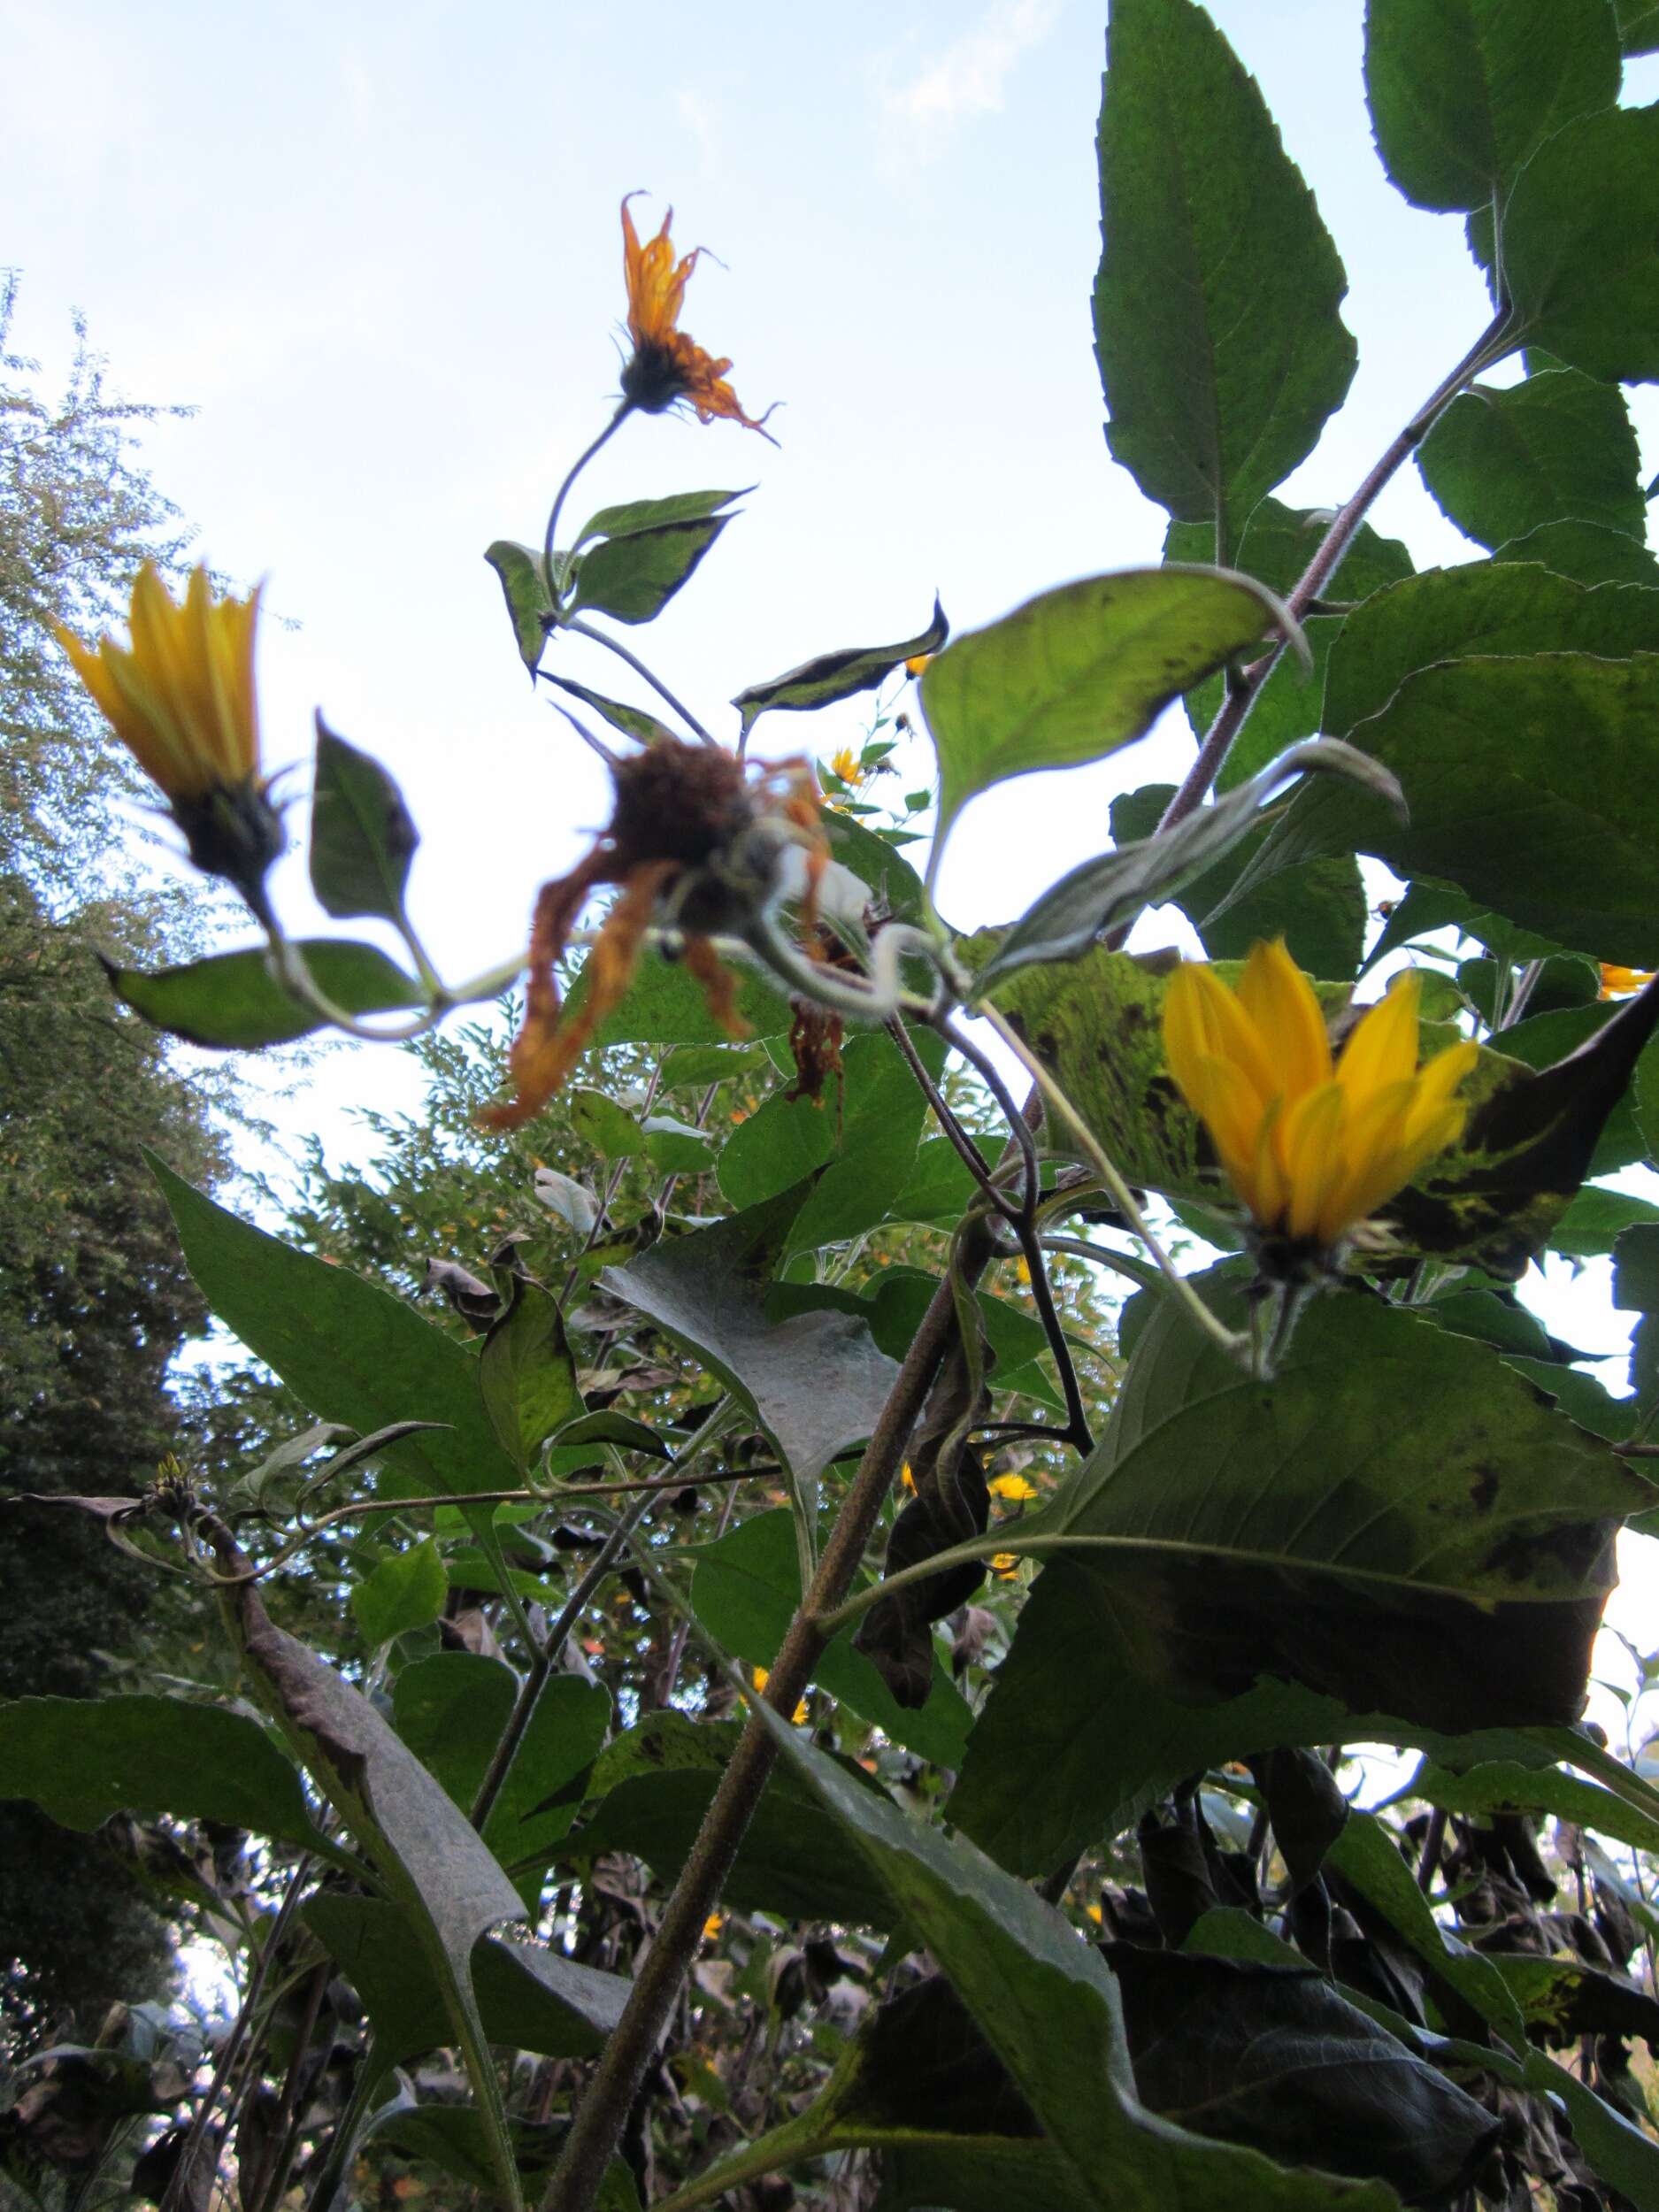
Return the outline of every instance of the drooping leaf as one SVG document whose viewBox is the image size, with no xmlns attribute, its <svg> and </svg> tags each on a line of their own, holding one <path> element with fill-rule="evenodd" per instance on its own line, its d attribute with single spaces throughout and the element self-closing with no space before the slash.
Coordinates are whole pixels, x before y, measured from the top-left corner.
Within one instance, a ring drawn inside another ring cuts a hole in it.
<svg viewBox="0 0 1659 2212">
<path fill-rule="evenodd" d="M 733 490 L 698 490 L 625 503 L 603 508 L 592 515 L 573 541 L 573 549 L 579 549 L 595 538 L 619 540 L 674 525 L 704 520 L 717 514 L 755 488 L 751 486 Z"/>
<path fill-rule="evenodd" d="M 353 1586 L 349 1602 L 366 1643 L 373 1648 L 437 1619 L 442 1609 L 449 1585 L 443 1561 L 434 1542 L 430 1539 L 381 1559 L 368 1576 Z"/>
<path fill-rule="evenodd" d="M 344 1267 L 331 1266 L 237 1218 L 150 1156 L 150 1164 L 172 1210 L 188 1266 L 209 1305 L 252 1353 L 273 1369 L 314 1412 L 367 1433 L 394 1420 L 421 1419 L 435 1425 L 392 1448 L 388 1459 L 407 1490 L 420 1494 L 516 1487 L 518 1471 L 497 1440 L 486 1415 L 472 1354 L 404 1302 Z M 490 1508 L 464 1508 L 481 1542 L 495 1545 Z"/>
<path fill-rule="evenodd" d="M 1348 284 L 1337 251 L 1258 88 L 1209 16 L 1190 0 L 1113 0 L 1098 148 L 1104 246 L 1094 292 L 1094 325 L 1111 450 L 1147 495 L 1183 520 L 1219 522 L 1224 561 L 1255 503 L 1305 458 L 1349 386 L 1356 348 L 1338 311 Z"/>
<path fill-rule="evenodd" d="M 732 518 L 724 516 L 662 524 L 603 539 L 582 555 L 576 571 L 574 593 L 568 603 L 570 612 L 598 611 L 631 626 L 651 621 L 687 582 Z"/>
<path fill-rule="evenodd" d="M 1294 962 L 1310 974 L 1341 980 L 1358 972 L 1371 912 L 1356 859 L 1348 856 L 1325 857 L 1272 876 L 1256 896 L 1233 908 L 1226 904 L 1233 887 L 1271 826 L 1266 821 L 1249 831 L 1223 858 L 1169 895 L 1196 929 L 1207 955 L 1214 960 L 1242 958 L 1255 941 L 1283 937 Z M 1153 833 L 1176 788 L 1173 785 L 1150 785 L 1113 799 L 1110 813 L 1113 835 L 1119 845 Z"/>
<path fill-rule="evenodd" d="M 545 668 L 541 672 L 545 680 L 585 703 L 613 728 L 645 745 L 674 741 L 674 733 L 652 714 L 631 704 L 618 701 Z"/>
<path fill-rule="evenodd" d="M 401 2063 L 449 2042 L 453 2032 L 442 1993 L 410 1919 L 396 1905 L 380 1900 L 323 1893 L 311 1899 L 302 1916 L 359 1994 L 375 2026 L 379 2053 L 390 2063 Z M 491 2044 L 554 2055 L 587 2056 L 596 2053 L 618 2017 L 629 1987 L 625 1979 L 568 1959 L 556 1947 L 510 1942 L 486 1935 L 472 1952 L 472 1977 L 484 2032 Z"/>
<path fill-rule="evenodd" d="M 541 550 L 502 539 L 489 545 L 484 557 L 500 581 L 520 657 L 534 680 L 546 646 L 547 628 L 553 604 Z"/>
<path fill-rule="evenodd" d="M 519 2203 L 518 2184 L 509 2146 L 502 2093 L 472 1987 L 472 1953 L 480 1937 L 498 1924 L 524 1917 L 520 1898 L 480 1836 L 371 1702 L 270 1619 L 254 1586 L 242 1582 L 221 1591 L 221 1609 L 252 1694 L 269 1714 L 377 1873 L 442 1992 L 449 2036 L 462 2051 L 476 2105 L 487 2128 L 496 2183 L 509 2208 Z"/>
<path fill-rule="evenodd" d="M 1477 385 L 1458 397 L 1435 424 L 1416 457 L 1425 484 L 1444 511 L 1467 535 L 1493 549 L 1547 525 L 1568 519 L 1593 522 L 1642 539 L 1646 520 L 1637 442 L 1625 403 L 1618 389 L 1573 369 L 1540 373 L 1505 389 Z"/>
<path fill-rule="evenodd" d="M 1641 2212 L 1659 2212 L 1659 2147 L 1637 2124 L 1585 2085 L 1570 2070 L 1536 2051 L 1528 2054 L 1526 2070 L 1527 2085 L 1536 2092 L 1559 2098 L 1569 2114 L 1574 2138 L 1599 2177 L 1627 2198 Z"/>
<path fill-rule="evenodd" d="M 941 776 L 936 851 L 967 800 L 1008 777 L 1098 759 L 1145 733 L 1164 706 L 1262 636 L 1283 617 L 1277 600 L 1252 580 L 1231 571 L 1170 565 L 1092 578 L 1041 594 L 985 628 L 960 636 L 932 662 L 922 680 L 922 704 L 939 758 Z"/>
<path fill-rule="evenodd" d="M 813 1311 L 774 1324 L 766 1317 L 764 1287 L 804 1195 L 798 1187 L 689 1236 L 660 1242 L 625 1267 L 605 1270 L 602 1287 L 642 1313 L 704 1362 L 750 1409 L 776 1447 L 809 1510 L 822 1472 L 837 1454 L 868 1436 L 897 1376 L 895 1363 L 877 1349 L 864 1322 L 844 1313 Z"/>
<path fill-rule="evenodd" d="M 771 1666 L 800 1601 L 799 1561 L 790 1516 L 782 1510 L 751 1517 L 713 1544 L 698 1549 L 692 1595 L 697 1617 L 724 1648 L 751 1665 Z M 853 1647 L 851 1631 L 843 1631 L 830 1642 L 814 1671 L 813 1679 L 850 1710 L 936 1765 L 954 1770 L 960 1763 L 971 1723 L 970 1710 L 935 1654 L 932 1692 L 924 1706 L 910 1710 L 898 1705 L 870 1660 Z"/>
<path fill-rule="evenodd" d="M 1620 72 L 1617 35 L 1605 0 L 1551 0 L 1545 8 L 1510 5 L 1508 0 L 1367 0 L 1365 82 L 1379 150 L 1393 183 L 1417 206 L 1440 211 L 1474 210 L 1509 187 L 1522 166 L 1550 134 L 1576 117 L 1609 107 L 1617 97 Z"/>
<path fill-rule="evenodd" d="M 770 710 L 811 710 L 878 687 L 907 661 L 938 653 L 950 633 L 937 595 L 932 618 L 923 630 L 910 638 L 889 645 L 839 649 L 814 657 L 780 676 L 746 687 L 731 702 L 740 711 L 745 734 L 762 713 Z"/>
<path fill-rule="evenodd" d="M 1125 925 L 1146 906 L 1164 902 L 1222 859 L 1259 823 L 1260 811 L 1292 781 L 1313 772 L 1357 777 L 1379 795 L 1391 795 L 1364 757 L 1332 741 L 1315 741 L 1295 749 L 1255 779 L 1194 811 L 1168 830 L 1157 831 L 1076 867 L 1048 891 L 1010 929 L 976 979 L 986 991 L 1023 965 L 1072 958 L 1109 930 Z"/>
<path fill-rule="evenodd" d="M 521 1470 L 531 1465 L 540 1447 L 553 1432 L 583 1411 L 583 1402 L 557 1301 L 541 1284 L 515 1273 L 507 1305 L 492 1323 L 478 1356 L 478 1384 L 488 1420 L 502 1448 Z"/>
<path fill-rule="evenodd" d="M 1397 2201 L 1384 2186 L 1360 2187 L 1308 2171 L 1287 2171 L 1255 2152 L 1209 2140 L 1156 2116 L 1137 2101 L 1118 1985 L 1102 1960 L 1059 1913 L 968 1845 L 902 1813 L 882 1793 L 857 1788 L 824 1754 L 764 1707 L 761 1714 L 789 1768 L 815 1796 L 846 1846 L 887 1893 L 893 1908 L 937 1961 L 1051 2142 L 1068 2184 L 1066 2199 L 1116 2212 L 1147 2212 L 1177 2203 L 1190 2212 L 1229 2212 L 1241 2203 L 1281 2212 L 1346 2204 L 1378 2212 Z"/>
<path fill-rule="evenodd" d="M 64 1826 L 89 1832 L 118 1811 L 215 1821 L 339 1859 L 345 1855 L 322 1839 L 307 1810 L 297 1770 L 265 1728 L 249 1716 L 207 1704 L 152 1694 L 123 1694 L 96 1699 L 27 1698 L 0 1705 L 0 1768 L 9 1796 L 31 1800 Z"/>
<path fill-rule="evenodd" d="M 337 919 L 368 915 L 396 921 L 403 916 L 410 866 L 419 842 L 419 833 L 395 780 L 378 762 L 328 729 L 319 711 L 316 719 L 316 745 L 309 866 L 312 888 L 324 910 Z"/>
<path fill-rule="evenodd" d="M 288 993 L 271 973 L 264 948 L 251 948 L 154 972 L 105 964 L 114 995 L 155 1026 L 200 1046 L 227 1049 L 256 1049 L 304 1036 L 323 1026 L 323 1018 Z M 411 1008 L 424 1002 L 416 982 L 377 948 L 347 940 L 309 939 L 294 946 L 321 991 L 342 1010 L 354 1016 Z"/>
<path fill-rule="evenodd" d="M 1609 108 L 1571 122 L 1542 142 L 1516 179 L 1502 213 L 1503 277 L 1512 308 L 1510 336 L 1606 381 L 1650 381 L 1659 377 L 1659 108 Z"/>
<path fill-rule="evenodd" d="M 1659 1850 L 1659 1821 L 1606 1788 L 1552 1764 L 1528 1766 L 1514 1761 L 1491 1761 L 1455 1772 L 1430 1761 L 1421 1765 L 1399 1794 L 1452 1811 L 1479 1816 L 1509 1812 L 1547 1813 L 1648 1852 Z"/>
</svg>

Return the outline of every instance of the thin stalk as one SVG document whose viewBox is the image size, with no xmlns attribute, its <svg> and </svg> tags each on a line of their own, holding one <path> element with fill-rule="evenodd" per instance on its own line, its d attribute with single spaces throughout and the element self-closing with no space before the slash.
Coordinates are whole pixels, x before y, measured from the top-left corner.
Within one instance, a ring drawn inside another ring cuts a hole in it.
<svg viewBox="0 0 1659 2212">
<path fill-rule="evenodd" d="M 988 1003 L 979 1009 L 1032 1074 L 1048 1105 L 1071 1131 L 1132 1231 L 1148 1249 L 1167 1282 L 1200 1327 L 1223 1352 L 1234 1360 L 1248 1349 L 1248 1339 L 1227 1329 L 1180 1273 L 1148 1225 L 1131 1189 L 1061 1087 L 999 1011 Z"/>
<path fill-rule="evenodd" d="M 975 1141 L 943 1096 L 917 1052 L 903 1020 L 895 1014 L 886 1023 L 887 1033 L 900 1051 L 926 1099 L 941 1130 L 978 1184 L 999 1212 L 1011 1220 L 1019 1210 L 1013 1201 L 993 1183 L 991 1168 Z"/>
<path fill-rule="evenodd" d="M 777 1753 L 763 1723 L 751 1718 L 728 1763 L 665 1909 L 653 1944 L 638 1969 L 632 1993 L 574 2115 L 559 2162 L 543 2200 L 543 2212 L 590 2212 L 646 2070 L 653 2059 L 709 1914 L 717 1902 Z M 765 1699 L 787 1717 L 807 1687 L 826 1641 L 818 1621 L 849 1589 L 900 1467 L 909 1437 L 956 1326 L 956 1303 L 951 1284 L 945 1282 L 934 1293 L 841 1506 L 813 1578 L 771 1671 Z"/>
<path fill-rule="evenodd" d="M 556 530 L 568 495 L 579 475 L 619 427 L 633 409 L 633 401 L 625 398 L 600 433 L 573 463 L 555 495 L 549 511 L 544 539 L 544 575 L 549 600 L 556 610 L 562 593 L 555 580 Z"/>
<path fill-rule="evenodd" d="M 312 2036 L 333 1970 L 327 1959 L 321 1961 L 311 1975 L 303 2012 L 273 2128 L 281 2139 L 269 2179 L 260 2194 L 258 2212 L 276 2212 L 286 2190 L 296 2150 L 303 2116 L 301 2107 L 301 2084 Z"/>
<path fill-rule="evenodd" d="M 1047 1233 L 1041 1238 L 1045 1249 L 1062 1255 L 1081 1258 L 1118 1271 L 1144 1288 L 1157 1286 L 1160 1272 L 1155 1266 L 1079 1237 Z"/>
<path fill-rule="evenodd" d="M 618 640 L 574 616 L 563 624 L 564 629 L 604 646 L 626 664 L 659 695 L 705 745 L 718 749 L 718 741 L 695 714 L 680 701 L 642 661 Z"/>
<path fill-rule="evenodd" d="M 1308 566 L 1285 601 L 1289 614 L 1300 622 L 1322 596 L 1355 535 L 1379 495 L 1450 403 L 1474 376 L 1511 350 L 1503 342 L 1509 322 L 1509 311 L 1501 309 L 1486 332 L 1399 433 L 1331 524 Z M 1208 795 L 1260 691 L 1288 642 L 1284 641 L 1228 683 L 1225 697 L 1187 777 L 1167 805 L 1157 828 L 1165 831 L 1190 815 Z"/>
</svg>

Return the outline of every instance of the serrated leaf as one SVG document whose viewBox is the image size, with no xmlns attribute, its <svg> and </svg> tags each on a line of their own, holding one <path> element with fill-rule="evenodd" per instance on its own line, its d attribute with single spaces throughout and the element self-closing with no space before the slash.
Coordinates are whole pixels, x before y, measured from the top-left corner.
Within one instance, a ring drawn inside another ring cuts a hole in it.
<svg viewBox="0 0 1659 2212">
<path fill-rule="evenodd" d="M 1348 285 L 1337 251 L 1257 87 L 1208 15 L 1190 0 L 1112 0 L 1099 151 L 1104 249 L 1094 290 L 1094 325 L 1111 450 L 1147 495 L 1182 519 L 1218 522 L 1225 558 L 1256 502 L 1305 458 L 1350 383 L 1357 350 L 1338 312 Z"/>
<path fill-rule="evenodd" d="M 271 974 L 264 948 L 252 948 L 151 972 L 105 964 L 114 995 L 155 1026 L 198 1045 L 219 1049 L 255 1049 L 309 1035 L 325 1025 L 321 1017 L 287 993 Z M 376 947 L 347 940 L 300 940 L 295 947 L 321 991 L 347 1014 L 360 1015 L 411 1008 L 425 1002 L 416 982 Z"/>
<path fill-rule="evenodd" d="M 1170 899 L 1257 827 L 1261 809 L 1304 773 L 1328 773 L 1354 778 L 1384 798 L 1393 798 L 1390 778 L 1379 782 L 1374 764 L 1350 748 L 1333 741 L 1313 741 L 1296 748 L 1251 781 L 1196 810 L 1178 824 L 1083 864 L 1043 894 L 1010 929 L 975 980 L 985 992 L 1023 965 L 1072 958 L 1106 932 L 1126 925 L 1144 908 Z"/>
<path fill-rule="evenodd" d="M 949 635 L 949 626 L 936 595 L 932 619 L 923 631 L 906 640 L 889 645 L 839 649 L 818 656 L 776 678 L 751 685 L 735 695 L 732 703 L 739 710 L 745 735 L 761 714 L 769 710 L 811 710 L 878 687 L 908 660 L 938 652 Z"/>
<path fill-rule="evenodd" d="M 642 528 L 626 535 L 603 538 L 581 557 L 568 611 L 595 611 L 632 626 L 651 621 L 685 585 L 721 533 L 730 517 L 670 523 Z"/>
<path fill-rule="evenodd" d="M 1365 85 L 1379 150 L 1392 181 L 1414 205 L 1440 211 L 1473 210 L 1508 188 L 1523 165 L 1551 134 L 1576 117 L 1610 107 L 1619 94 L 1618 41 L 1606 0 L 1549 0 L 1546 7 L 1511 4 L 1511 0 L 1367 0 Z"/>
<path fill-rule="evenodd" d="M 999 621 L 958 638 L 932 661 L 921 682 L 922 706 L 939 757 L 941 780 L 934 864 L 956 815 L 970 798 L 1006 778 L 1096 760 L 1145 733 L 1164 707 L 1284 619 L 1279 603 L 1263 587 L 1234 572 L 1169 565 L 1096 577 L 1040 595 Z"/>
<path fill-rule="evenodd" d="M 1644 542 L 1619 529 L 1588 521 L 1569 519 L 1543 525 L 1496 548 L 1493 559 L 1501 562 L 1535 562 L 1556 574 L 1585 585 L 1635 584 L 1659 590 L 1659 564 Z"/>
<path fill-rule="evenodd" d="M 408 1549 L 382 1559 L 365 1579 L 354 1586 L 349 1597 L 350 1608 L 366 1642 L 373 1649 L 407 1632 L 426 1625 L 439 1617 L 448 1595 L 449 1583 L 443 1562 L 433 1540 L 427 1539 Z"/>
<path fill-rule="evenodd" d="M 316 748 L 309 864 L 312 889 L 325 911 L 337 919 L 368 915 L 397 922 L 402 918 L 411 864 L 420 837 L 396 782 L 379 763 L 329 730 L 319 711 L 316 718 Z"/>
<path fill-rule="evenodd" d="M 1540 348 L 1569 365 L 1610 382 L 1659 380 L 1659 108 L 1611 109 L 1570 123 L 1544 142 L 1518 175 L 1505 205 L 1502 224 L 1502 272 L 1512 308 L 1512 341 Z"/>
<path fill-rule="evenodd" d="M 1541 373 L 1502 390 L 1477 384 L 1453 402 L 1417 450 L 1417 463 L 1426 486 L 1448 518 L 1479 543 L 1494 548 L 1547 525 L 1568 519 L 1600 524 L 1641 540 L 1647 525 L 1638 447 L 1626 403 L 1617 388 L 1569 368 Z"/>
</svg>

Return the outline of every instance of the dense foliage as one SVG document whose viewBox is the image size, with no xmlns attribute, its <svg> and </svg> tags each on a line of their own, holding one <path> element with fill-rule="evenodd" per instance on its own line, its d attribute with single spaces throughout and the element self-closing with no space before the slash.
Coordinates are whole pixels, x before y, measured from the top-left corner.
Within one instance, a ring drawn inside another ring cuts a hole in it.
<svg viewBox="0 0 1659 2212">
<path fill-rule="evenodd" d="M 1659 577 L 1622 383 L 1659 380 L 1659 114 L 1618 104 L 1623 56 L 1659 43 L 1636 0 L 1368 0 L 1367 91 L 1384 167 L 1414 204 L 1463 216 L 1494 311 L 1352 495 L 1304 511 L 1275 498 L 1348 390 L 1341 259 L 1256 88 L 1196 0 L 1111 0 L 1100 148 L 1104 244 L 1094 311 L 1112 454 L 1171 515 L 1165 563 L 1064 584 L 954 640 L 945 620 L 744 687 L 728 749 L 628 643 L 713 555 L 736 494 L 642 497 L 560 531 L 588 455 L 672 404 L 758 430 L 680 319 L 695 261 L 624 219 L 630 352 L 616 411 L 554 495 L 541 545 L 491 545 L 517 653 L 611 768 L 614 816 L 581 861 L 534 896 L 528 949 L 449 986 L 408 922 L 419 833 L 389 771 L 319 723 L 308 853 L 320 904 L 399 938 L 288 940 L 264 888 L 273 818 L 254 753 L 249 606 L 142 587 L 129 645 L 78 659 L 207 870 L 240 892 L 263 934 L 242 952 L 115 975 L 118 995 L 164 1030 L 249 1049 L 317 1030 L 428 1044 L 428 1112 L 380 1126 L 366 1179 L 311 1167 L 287 1237 L 219 1206 L 161 1138 L 151 1164 L 203 1298 L 303 1410 L 250 1465 L 228 1421 L 141 1494 L 82 1502 L 112 1538 L 195 1576 L 220 1634 L 188 1686 L 0 1709 L 0 1752 L 18 1787 L 69 1828 L 146 1823 L 239 1973 L 240 2008 L 193 2078 L 146 2018 L 48 2062 L 9 2125 L 12 2169 L 44 2193 L 145 2119 L 170 2121 L 133 2178 L 171 2212 L 233 2182 L 245 2212 L 429 2190 L 564 2212 L 710 2204 L 980 2208 L 1659 2204 L 1659 2137 L 1648 2106 L 1659 1796 L 1641 1761 L 1580 1722 L 1619 1532 L 1652 1530 L 1659 1210 L 1608 1179 L 1658 1155 Z M 1183 784 L 1124 793 L 1112 838 L 1005 927 L 954 933 L 931 891 L 960 810 L 1010 777 L 1113 754 L 1182 699 L 1200 742 Z M 1542 1256 L 1608 1254 L 1636 1328 L 1630 1398 L 1611 1395 L 1517 1294 Z M 1411 457 L 1483 557 L 1425 572 L 1367 515 Z M 875 727 L 830 766 L 747 753 L 752 733 L 873 692 Z M 937 770 L 895 818 L 875 795 L 913 719 Z M 1205 958 L 1126 952 L 1132 922 L 1178 907 Z M 1418 1762 L 1389 1806 L 1357 1801 L 1373 1745 Z M 524 979 L 515 1035 L 441 1025 Z M 621 698 L 571 674 L 580 644 L 619 657 Z"/>
</svg>

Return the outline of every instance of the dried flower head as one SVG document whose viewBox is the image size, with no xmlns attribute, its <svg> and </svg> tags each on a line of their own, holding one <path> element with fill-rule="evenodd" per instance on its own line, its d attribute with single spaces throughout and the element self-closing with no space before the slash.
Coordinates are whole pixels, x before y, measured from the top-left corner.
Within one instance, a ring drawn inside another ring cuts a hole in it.
<svg viewBox="0 0 1659 2212">
<path fill-rule="evenodd" d="M 283 847 L 280 822 L 261 781 L 254 657 L 259 591 L 244 600 L 215 595 L 204 565 L 192 570 L 182 603 L 174 601 L 153 563 L 146 562 L 134 582 L 129 613 L 130 644 L 124 649 L 107 634 L 91 647 L 62 626 L 54 632 L 109 726 L 164 796 L 188 841 L 192 858 L 205 872 L 225 876 L 257 903 L 264 874 Z"/>
<path fill-rule="evenodd" d="M 625 398 L 644 412 L 660 413 L 683 399 L 705 424 L 718 418 L 737 421 L 777 442 L 764 427 L 764 420 L 749 417 L 725 377 L 732 364 L 729 358 L 714 358 L 677 326 L 686 285 L 703 251 L 702 248 L 677 259 L 670 234 L 673 209 L 668 209 L 657 234 L 641 245 L 628 209 L 632 193 L 622 201 L 628 331 L 634 349 L 622 372 L 621 387 Z"/>
<path fill-rule="evenodd" d="M 541 887 L 533 919 L 524 1020 L 508 1058 L 516 1096 L 481 1116 L 486 1127 L 514 1129 L 534 1117 L 566 1080 L 603 1021 L 622 999 L 634 974 L 649 929 L 658 925 L 680 931 L 685 965 L 703 987 L 710 1013 L 733 1038 L 749 1033 L 736 1009 L 736 979 L 719 959 L 711 937 L 742 926 L 778 897 L 782 854 L 791 846 L 806 848 L 809 890 L 826 856 L 808 780 L 787 770 L 749 771 L 732 755 L 719 749 L 666 741 L 613 766 L 613 818 L 589 852 L 568 874 Z M 583 907 L 595 889 L 611 884 L 619 889 L 593 945 L 580 1007 L 566 1014 L 554 972 Z"/>
<path fill-rule="evenodd" d="M 1185 963 L 1171 980 L 1163 1030 L 1171 1074 L 1182 1095 L 1203 1122 L 1232 1186 L 1248 1208 L 1276 1271 L 1288 1274 L 1323 1265 L 1341 1239 L 1408 1183 L 1422 1165 L 1459 1135 L 1468 1110 L 1452 1095 L 1478 1057 L 1472 1042 L 1453 1044 L 1417 1069 L 1420 979 L 1409 971 L 1359 1019 L 1334 1062 L 1317 997 L 1280 941 L 1253 947 L 1235 992 L 1205 964 Z"/>
</svg>

